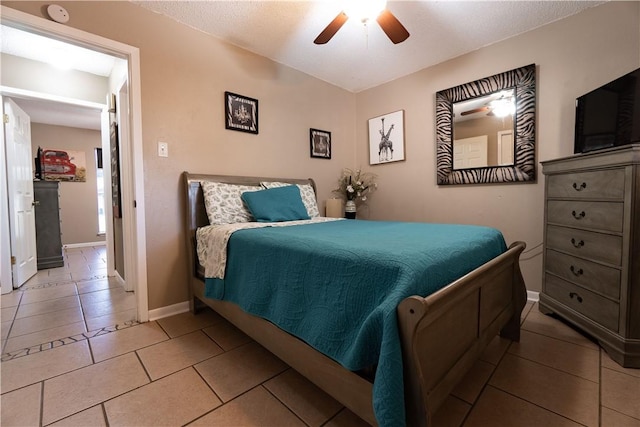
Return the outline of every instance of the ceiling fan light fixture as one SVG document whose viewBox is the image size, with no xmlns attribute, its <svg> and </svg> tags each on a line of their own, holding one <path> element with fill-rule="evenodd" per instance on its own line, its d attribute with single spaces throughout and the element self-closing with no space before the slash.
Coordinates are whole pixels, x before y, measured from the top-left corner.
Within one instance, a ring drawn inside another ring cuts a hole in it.
<svg viewBox="0 0 640 427">
<path fill-rule="evenodd" d="M 500 117 L 504 117 L 515 114 L 515 103 L 513 102 L 513 98 L 506 98 L 504 99 L 495 100 L 490 103 L 493 112 L 495 116 Z"/>
<path fill-rule="evenodd" d="M 361 22 L 366 24 L 369 20 L 374 20 L 385 10 L 387 1 L 385 0 L 348 0 L 345 4 L 344 9 L 344 13 L 350 18 L 356 19 Z"/>
</svg>

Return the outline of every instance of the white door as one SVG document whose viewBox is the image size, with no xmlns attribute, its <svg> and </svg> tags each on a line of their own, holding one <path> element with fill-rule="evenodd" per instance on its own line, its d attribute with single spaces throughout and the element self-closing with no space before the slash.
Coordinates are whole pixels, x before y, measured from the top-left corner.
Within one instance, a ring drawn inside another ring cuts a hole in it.
<svg viewBox="0 0 640 427">
<path fill-rule="evenodd" d="M 454 140 L 453 145 L 453 169 L 464 169 L 469 168 L 484 167 L 488 166 L 488 139 L 487 135 L 478 136 Z"/>
<path fill-rule="evenodd" d="M 9 219 L 11 227 L 11 246 L 13 269 L 13 287 L 18 288 L 37 272 L 37 264 L 33 183 L 33 159 L 31 146 L 30 117 L 10 99 L 4 97 L 3 102 L 5 118 L 4 125 L 6 148 L 7 182 L 9 201 Z"/>
</svg>

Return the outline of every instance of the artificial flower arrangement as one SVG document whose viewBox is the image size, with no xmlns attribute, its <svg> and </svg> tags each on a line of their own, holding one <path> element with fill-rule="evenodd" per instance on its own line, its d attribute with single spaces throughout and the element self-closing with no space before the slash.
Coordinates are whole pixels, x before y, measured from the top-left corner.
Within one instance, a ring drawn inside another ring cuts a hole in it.
<svg viewBox="0 0 640 427">
<path fill-rule="evenodd" d="M 357 203 L 364 202 L 367 200 L 367 196 L 377 189 L 377 184 L 374 180 L 378 177 L 373 173 L 363 172 L 360 169 L 354 170 L 345 167 L 339 180 L 339 187 L 332 192 L 342 198 L 344 198 L 348 201 L 353 201 Z"/>
</svg>

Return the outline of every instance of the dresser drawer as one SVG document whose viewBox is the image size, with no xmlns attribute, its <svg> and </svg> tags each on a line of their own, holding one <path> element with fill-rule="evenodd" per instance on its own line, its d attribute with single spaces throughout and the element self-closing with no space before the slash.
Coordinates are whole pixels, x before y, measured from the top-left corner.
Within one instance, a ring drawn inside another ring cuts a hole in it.
<svg viewBox="0 0 640 427">
<path fill-rule="evenodd" d="M 625 173 L 623 169 L 606 170 L 567 174 L 550 175 L 547 179 L 547 196 L 553 198 L 567 198 L 565 197 L 588 199 L 618 199 L 620 200 L 624 198 L 624 187 Z"/>
<path fill-rule="evenodd" d="M 620 270 L 568 255 L 547 248 L 545 259 L 545 267 L 546 271 L 567 280 L 587 288 L 595 292 L 609 297 L 613 299 L 618 300 L 620 296 Z"/>
<path fill-rule="evenodd" d="M 581 201 L 549 200 L 547 203 L 547 221 L 551 223 L 566 225 L 570 226 L 616 232 L 622 232 L 623 228 L 623 213 L 624 207 L 623 203 L 609 202 L 589 202 Z"/>
<path fill-rule="evenodd" d="M 547 273 L 545 276 L 544 293 L 575 311 L 580 313 L 612 331 L 617 332 L 619 328 L 618 326 L 619 316 L 619 305 L 612 301 L 594 293 Z"/>
<path fill-rule="evenodd" d="M 548 225 L 546 231 L 546 243 L 547 249 L 556 249 L 581 258 L 585 258 L 620 266 L 622 261 L 622 237 L 577 229 Z"/>
</svg>

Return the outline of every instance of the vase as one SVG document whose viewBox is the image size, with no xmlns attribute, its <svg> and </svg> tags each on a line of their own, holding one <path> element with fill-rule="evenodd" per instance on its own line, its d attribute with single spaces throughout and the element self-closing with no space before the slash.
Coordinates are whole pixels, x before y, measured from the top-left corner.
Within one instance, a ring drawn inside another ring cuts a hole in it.
<svg viewBox="0 0 640 427">
<path fill-rule="evenodd" d="M 354 200 L 347 200 L 345 206 L 345 218 L 350 219 L 355 219 L 356 217 L 356 204 Z"/>
</svg>

